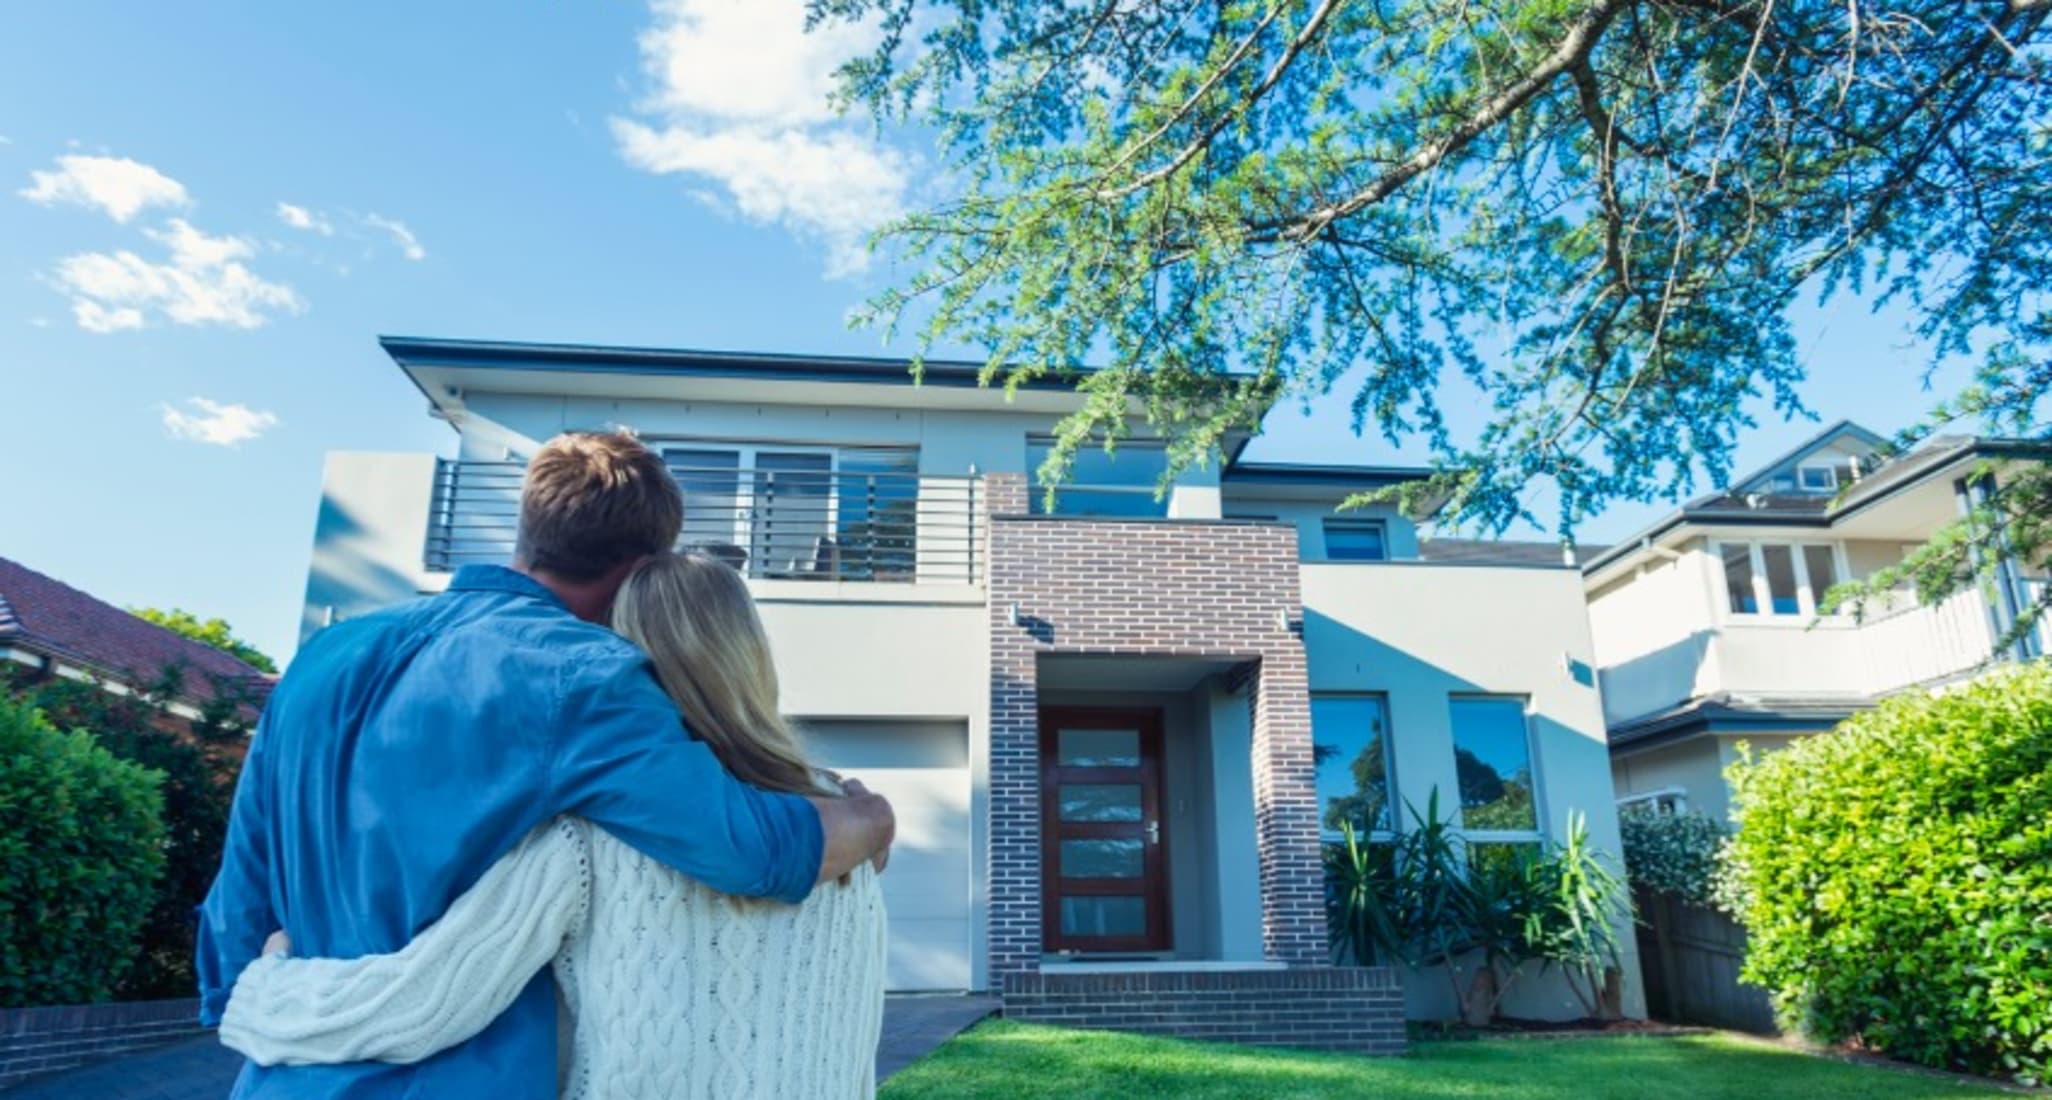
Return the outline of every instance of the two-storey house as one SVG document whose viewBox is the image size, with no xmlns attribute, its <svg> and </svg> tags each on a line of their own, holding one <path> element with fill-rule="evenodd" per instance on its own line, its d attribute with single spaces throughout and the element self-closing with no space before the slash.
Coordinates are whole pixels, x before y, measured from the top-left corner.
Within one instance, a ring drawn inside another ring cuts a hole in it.
<svg viewBox="0 0 2052 1100">
<path fill-rule="evenodd" d="M 1724 774 L 1742 741 L 1763 752 L 1825 729 L 1894 692 L 1942 687 L 1998 661 L 2036 658 L 2052 640 L 2043 625 L 2002 650 L 1996 646 L 2046 583 L 2023 562 L 2000 560 L 1993 585 L 1969 588 L 1933 606 L 1921 606 L 1909 590 L 1862 615 L 1820 613 L 1825 593 L 1842 580 L 1865 578 L 1894 564 L 1964 512 L 2014 463 L 2045 457 L 2023 440 L 1941 437 L 1903 455 L 1883 459 L 1883 438 L 1851 422 L 1840 422 L 1722 492 L 1693 500 L 1639 534 L 1590 556 L 1585 571 L 1617 792 L 1622 802 L 1699 810 L 1722 819 L 1730 808 Z"/>
<path fill-rule="evenodd" d="M 1580 572 L 1470 549 L 1451 562 L 1424 560 L 1415 523 L 1390 508 L 1335 510 L 1353 491 L 1422 476 L 1418 469 L 1273 465 L 1241 460 L 1238 437 L 1218 464 L 1185 473 L 1158 494 L 1166 456 L 1140 433 L 1110 454 L 1089 450 L 1051 501 L 1031 480 L 1057 419 L 1080 400 L 1067 384 L 1026 385 L 1012 398 L 978 384 L 975 364 L 929 362 L 918 385 L 904 361 L 387 338 L 384 349 L 457 434 L 450 455 L 334 453 L 328 457 L 303 629 L 442 588 L 455 565 L 508 560 L 524 459 L 561 430 L 630 427 L 667 459 L 686 497 L 685 544 L 707 547 L 745 571 L 773 638 L 785 699 L 820 759 L 892 797 L 902 826 L 886 884 L 893 989 L 1000 992 L 1013 1017 L 1370 1050 L 1399 1045 L 1406 997 L 1412 1014 L 1451 1015 L 1441 981 L 1407 981 L 1387 969 L 1330 966 L 1320 849 L 1346 818 L 1385 836 L 1436 788 L 1475 844 L 1540 845 L 1581 811 L 1603 848 L 1617 845 L 1608 756 Z M 1556 981 L 1522 982 L 1507 1008 L 1527 1017 L 1576 1015 L 1577 1004 Z M 1625 958 L 1627 1011 L 1639 1013 L 1635 959 Z"/>
</svg>

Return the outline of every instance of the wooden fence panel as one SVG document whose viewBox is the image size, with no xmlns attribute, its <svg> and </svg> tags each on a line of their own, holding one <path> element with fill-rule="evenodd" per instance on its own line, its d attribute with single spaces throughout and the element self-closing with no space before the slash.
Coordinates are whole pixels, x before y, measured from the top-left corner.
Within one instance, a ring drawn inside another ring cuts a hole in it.
<svg viewBox="0 0 2052 1100">
<path fill-rule="evenodd" d="M 1668 897 L 1641 893 L 1637 898 L 1643 922 L 1637 933 L 1649 1007 L 1655 1015 L 1673 1022 L 1732 1028 L 1766 1034 L 1778 1032 L 1767 992 L 1738 980 L 1745 956 L 1745 931 L 1726 915 L 1713 909 L 1689 905 Z"/>
</svg>

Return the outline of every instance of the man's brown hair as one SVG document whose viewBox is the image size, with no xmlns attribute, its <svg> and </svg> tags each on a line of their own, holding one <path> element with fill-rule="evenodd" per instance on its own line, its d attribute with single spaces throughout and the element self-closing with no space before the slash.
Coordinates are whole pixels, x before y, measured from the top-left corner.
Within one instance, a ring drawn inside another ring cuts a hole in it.
<svg viewBox="0 0 2052 1100">
<path fill-rule="evenodd" d="M 683 505 L 680 490 L 658 457 L 627 433 L 571 432 L 553 438 L 537 451 L 527 468 L 522 491 L 515 560 L 524 567 L 579 582 L 597 579 L 620 565 L 672 548 L 681 530 Z"/>
</svg>

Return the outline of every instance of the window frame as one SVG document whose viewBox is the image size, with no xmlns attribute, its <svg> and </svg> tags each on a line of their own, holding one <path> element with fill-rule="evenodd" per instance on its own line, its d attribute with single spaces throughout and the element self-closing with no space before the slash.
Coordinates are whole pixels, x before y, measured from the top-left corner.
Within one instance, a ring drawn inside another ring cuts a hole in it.
<svg viewBox="0 0 2052 1100">
<path fill-rule="evenodd" d="M 1840 488 L 1837 475 L 1837 466 L 1829 464 L 1807 463 L 1798 466 L 1796 480 L 1799 491 L 1806 492 L 1835 492 Z M 1809 484 L 1809 475 L 1820 472 L 1825 475 L 1826 484 L 1820 485 Z"/>
<path fill-rule="evenodd" d="M 1712 537 L 1709 541 L 1709 552 L 1714 567 L 1719 610 L 1723 618 L 1751 625 L 1781 624 L 1802 625 L 1819 618 L 1827 622 L 1842 620 L 1843 615 L 1823 615 L 1818 610 L 1819 600 L 1830 588 L 1818 589 L 1810 575 L 1807 550 L 1814 548 L 1827 550 L 1835 573 L 1833 583 L 1841 583 L 1851 576 L 1843 541 L 1790 538 L 1744 538 Z M 1785 547 L 1790 554 L 1796 589 L 1797 610 L 1793 613 L 1774 612 L 1771 587 L 1766 569 L 1764 547 Z M 1732 609 L 1724 555 L 1725 546 L 1747 546 L 1753 598 L 1757 610 L 1749 612 Z"/>
<path fill-rule="evenodd" d="M 1320 531 L 1323 560 L 1329 562 L 1386 562 L 1392 559 L 1389 537 L 1389 525 L 1386 519 L 1362 517 L 1327 516 L 1321 518 Z M 1380 544 L 1381 555 L 1377 557 L 1342 557 L 1333 555 L 1331 533 L 1336 529 L 1342 531 L 1375 531 Z"/>
<path fill-rule="evenodd" d="M 1054 436 L 1029 432 L 1025 438 L 1026 475 L 1029 514 L 1084 519 L 1156 520 L 1168 518 L 1174 485 L 1164 486 L 1157 480 L 1145 486 L 1140 486 L 1066 481 L 1054 487 L 1058 511 L 1044 511 L 1047 488 L 1038 481 L 1035 449 L 1054 446 Z M 1145 496 L 1152 505 L 1158 501 L 1159 512 L 1142 515 L 1102 514 L 1060 511 L 1059 506 L 1063 493 L 1078 490 L 1088 494 Z M 1118 451 L 1139 450 L 1156 452 L 1162 455 L 1164 473 L 1167 467 L 1167 446 L 1164 441 L 1142 439 L 1122 441 L 1118 445 Z"/>
<path fill-rule="evenodd" d="M 1466 844 L 1538 844 L 1543 849 L 1549 838 L 1544 776 L 1529 695 L 1480 692 L 1455 692 L 1447 695 L 1448 736 L 1447 741 L 1452 774 L 1456 777 L 1454 807 L 1457 829 Z M 1515 703 L 1519 709 L 1532 785 L 1533 826 L 1530 830 L 1470 829 L 1466 821 L 1466 808 L 1459 799 L 1457 753 L 1459 748 L 1454 719 L 1454 703 L 1463 701 Z"/>
<path fill-rule="evenodd" d="M 915 490 L 923 484 L 922 449 L 918 444 L 785 442 L 772 439 L 665 436 L 647 438 L 646 444 L 654 451 L 675 480 L 677 467 L 672 458 L 677 451 L 728 452 L 737 457 L 729 544 L 749 554 L 743 574 L 757 577 L 756 542 L 761 515 L 758 488 L 762 472 L 761 455 L 823 455 L 828 459 L 825 471 L 784 471 L 797 476 L 825 477 L 827 505 L 822 520 L 826 532 L 838 537 L 842 531 L 844 460 L 851 452 L 896 452 L 912 458 L 911 476 Z M 692 533 L 688 513 L 685 530 L 680 532 L 679 546 L 700 545 L 711 540 L 686 545 L 682 540 Z"/>
<path fill-rule="evenodd" d="M 1371 828 L 1366 835 L 1357 838 L 1360 842 L 1368 844 L 1391 844 L 1404 829 L 1400 808 L 1403 804 L 1399 790 L 1390 701 L 1386 691 L 1316 691 L 1309 693 L 1312 716 L 1312 741 L 1316 744 L 1315 704 L 1320 700 L 1373 700 L 1380 710 L 1385 790 L 1390 826 L 1387 830 Z M 1321 845 L 1342 842 L 1340 834 L 1328 834 L 1324 826 L 1325 808 L 1324 800 L 1317 797 L 1314 762 L 1314 796 Z"/>
<path fill-rule="evenodd" d="M 1658 815 L 1680 815 L 1688 812 L 1688 801 L 1686 789 L 1680 787 L 1668 786 L 1649 791 L 1622 796 L 1615 800 L 1615 807 L 1621 811 L 1640 806 L 1648 806 Z"/>
</svg>

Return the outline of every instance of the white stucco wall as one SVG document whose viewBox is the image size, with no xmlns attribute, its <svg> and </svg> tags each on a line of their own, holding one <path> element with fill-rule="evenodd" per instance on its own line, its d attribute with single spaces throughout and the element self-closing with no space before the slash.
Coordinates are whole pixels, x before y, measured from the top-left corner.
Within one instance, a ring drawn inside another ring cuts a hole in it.
<svg viewBox="0 0 2052 1100">
<path fill-rule="evenodd" d="M 1716 622 L 1710 603 L 1709 558 L 1700 539 L 1684 546 L 1674 557 L 1650 556 L 1633 572 L 1589 594 L 1588 612 L 1603 689 L 1606 718 L 1611 724 L 1663 710 L 1710 689 L 1719 678 L 1715 640 Z"/>
<path fill-rule="evenodd" d="M 426 573 L 423 563 L 436 457 L 426 453 L 337 452 L 327 454 L 323 471 L 322 494 L 301 621 L 300 644 L 327 623 L 351 617 L 443 587 L 446 578 Z"/>
<path fill-rule="evenodd" d="M 1516 696 L 1526 701 L 1542 830 L 1551 840 L 1565 837 L 1571 815 L 1582 814 L 1596 846 L 1615 854 L 1618 838 L 1602 704 L 1595 683 L 1594 654 L 1579 571 L 1574 570 L 1412 563 L 1308 564 L 1303 567 L 1304 631 L 1312 692 L 1378 692 L 1387 698 L 1397 797 L 1421 808 L 1436 787 L 1445 813 L 1458 788 L 1448 698 L 1458 695 Z M 1523 981 L 1505 1002 L 1506 1013 L 1551 1019 L 1579 1015 L 1583 1010 L 1559 980 Z M 1444 980 L 1420 975 L 1405 987 L 1413 1016 L 1445 1017 L 1452 1009 Z M 1627 1014 L 1644 1015 L 1644 1004 L 1631 930 L 1622 929 Z"/>
</svg>

